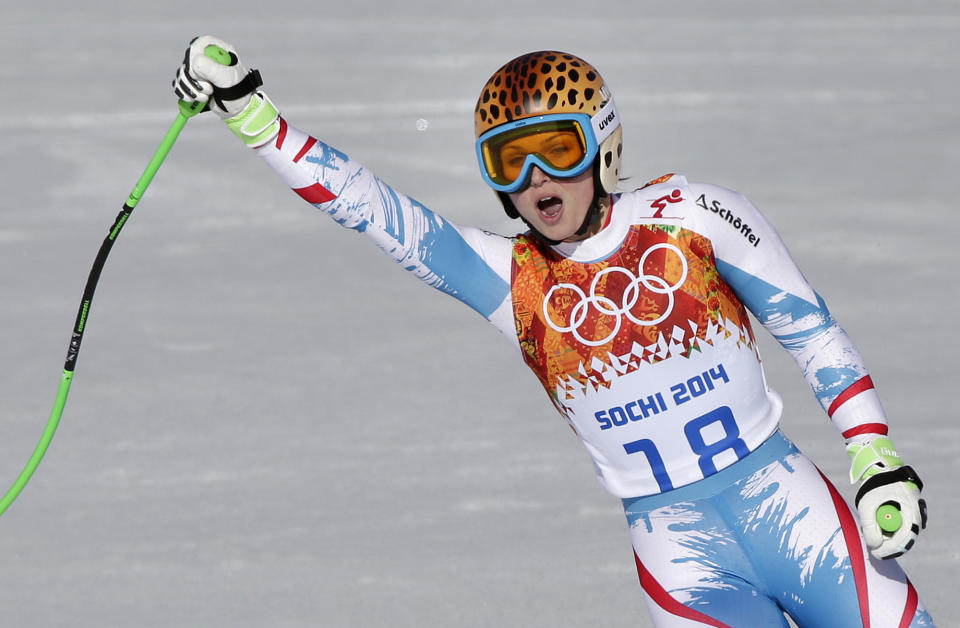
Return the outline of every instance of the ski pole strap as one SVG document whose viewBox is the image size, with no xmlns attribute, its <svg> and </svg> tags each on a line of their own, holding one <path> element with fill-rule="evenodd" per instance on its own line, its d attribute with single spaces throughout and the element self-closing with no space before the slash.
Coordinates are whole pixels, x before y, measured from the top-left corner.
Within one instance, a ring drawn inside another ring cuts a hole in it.
<svg viewBox="0 0 960 628">
<path fill-rule="evenodd" d="M 221 109 L 225 110 L 224 101 L 230 101 L 239 99 L 254 92 L 264 84 L 258 70 L 255 69 L 250 71 L 241 81 L 230 87 L 222 88 L 214 86 L 213 97 L 217 104 Z"/>
<path fill-rule="evenodd" d="M 913 483 L 918 490 L 922 490 L 923 484 L 916 472 L 908 464 L 891 470 L 878 473 L 866 479 L 859 489 L 855 498 L 855 506 L 859 507 L 859 503 L 865 494 L 878 487 L 901 482 Z"/>
</svg>

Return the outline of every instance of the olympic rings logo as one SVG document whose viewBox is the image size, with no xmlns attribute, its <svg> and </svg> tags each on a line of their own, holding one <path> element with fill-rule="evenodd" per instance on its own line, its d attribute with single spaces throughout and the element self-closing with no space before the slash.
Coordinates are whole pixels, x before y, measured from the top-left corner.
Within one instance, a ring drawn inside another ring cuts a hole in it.
<svg viewBox="0 0 960 628">
<path fill-rule="evenodd" d="M 544 300 L 542 307 L 544 318 L 551 328 L 560 333 L 572 333 L 575 339 L 585 345 L 593 347 L 604 345 L 614 338 L 621 328 L 624 316 L 635 324 L 642 326 L 652 326 L 660 323 L 667 319 L 671 313 L 675 302 L 674 294 L 684 283 L 688 274 L 688 262 L 679 248 L 667 243 L 661 243 L 652 246 L 645 251 L 638 263 L 638 276 L 626 268 L 610 266 L 597 273 L 591 283 L 589 296 L 579 286 L 569 283 L 559 283 L 551 287 Z M 681 277 L 672 285 L 660 276 L 646 274 L 643 269 L 650 254 L 658 249 L 664 249 L 672 252 L 679 258 L 682 268 Z M 641 286 L 650 292 L 667 296 L 668 302 L 661 315 L 653 320 L 643 320 L 635 317 L 631 311 L 640 297 Z M 605 315 L 616 317 L 616 322 L 611 332 L 602 339 L 590 340 L 581 335 L 580 328 L 587 318 L 591 307 Z M 572 291 L 580 298 L 571 311 L 568 325 L 562 326 L 555 323 L 549 313 L 549 304 L 555 291 L 564 289 Z M 619 304 L 605 295 L 595 293 L 600 279 L 610 273 L 623 273 L 631 281 L 621 295 Z"/>
</svg>

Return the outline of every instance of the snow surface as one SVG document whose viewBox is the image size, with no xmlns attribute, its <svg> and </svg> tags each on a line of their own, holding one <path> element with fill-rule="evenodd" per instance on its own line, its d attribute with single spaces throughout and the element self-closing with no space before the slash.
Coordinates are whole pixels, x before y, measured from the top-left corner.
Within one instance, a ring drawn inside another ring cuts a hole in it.
<svg viewBox="0 0 960 628">
<path fill-rule="evenodd" d="M 0 522 L 0 625 L 22 627 L 649 626 L 619 502 L 600 491 L 585 453 L 505 340 L 467 308 L 408 277 L 375 248 L 304 204 L 208 114 L 190 122 L 116 245 L 101 279 L 63 422 L 35 477 Z M 940 626 L 960 625 L 948 611 L 958 577 L 958 550 L 950 541 L 960 510 L 951 464 L 960 454 L 956 404 L 947 397 L 957 382 L 955 325 L 958 224 L 960 4 L 946 0 L 800 3 L 616 0 L 592 5 L 561 0 L 526 7 L 494 2 L 233 2 L 229 3 L 10 1 L 0 10 L 1 137 L 0 344 L 6 371 L 0 382 L 0 476 L 6 489 L 31 454 L 50 412 L 87 271 L 108 228 L 176 113 L 169 85 L 188 40 L 207 31 L 233 41 L 290 121 L 345 150 L 399 188 L 458 222 L 515 233 L 476 171 L 472 147 L 472 105 L 483 82 L 502 62 L 528 49 L 555 48 L 575 52 L 597 64 L 614 90 L 624 121 L 628 186 L 673 171 L 742 191 L 766 212 L 811 280 L 864 353 L 892 420 L 894 440 L 925 481 L 932 525 L 903 563 Z M 787 403 L 783 429 L 848 493 L 843 446 L 788 357 L 765 338 L 768 377 Z"/>
</svg>

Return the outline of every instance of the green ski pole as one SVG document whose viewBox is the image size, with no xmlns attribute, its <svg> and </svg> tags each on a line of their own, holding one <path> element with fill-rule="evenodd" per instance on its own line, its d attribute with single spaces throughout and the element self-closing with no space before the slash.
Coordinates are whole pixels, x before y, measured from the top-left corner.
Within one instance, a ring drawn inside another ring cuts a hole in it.
<svg viewBox="0 0 960 628">
<path fill-rule="evenodd" d="M 25 487 L 45 454 L 61 419 L 71 385 L 81 343 L 89 315 L 95 290 L 103 267 L 116 239 L 160 167 L 189 118 L 203 111 L 203 103 L 187 103 L 181 100 L 178 104 L 179 112 L 140 178 L 137 182 L 116 218 L 99 250 L 89 274 L 73 330 L 57 395 L 43 434 L 31 457 L 15 481 L 0 501 L 0 516 L 4 513 Z M 230 58 L 228 53 L 217 46 L 208 46 L 204 54 L 221 63 Z"/>
</svg>

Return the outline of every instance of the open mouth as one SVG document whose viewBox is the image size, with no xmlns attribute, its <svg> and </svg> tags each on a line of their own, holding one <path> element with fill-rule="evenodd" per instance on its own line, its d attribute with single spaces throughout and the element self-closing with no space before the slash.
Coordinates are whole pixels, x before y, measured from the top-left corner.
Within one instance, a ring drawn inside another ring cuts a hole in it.
<svg viewBox="0 0 960 628">
<path fill-rule="evenodd" d="M 540 213 L 546 218 L 556 218 L 561 212 L 563 207 L 562 200 L 557 197 L 550 196 L 540 199 L 537 203 L 537 207 Z"/>
</svg>

